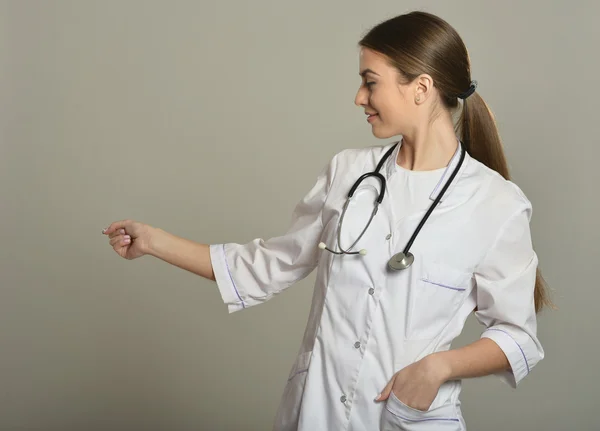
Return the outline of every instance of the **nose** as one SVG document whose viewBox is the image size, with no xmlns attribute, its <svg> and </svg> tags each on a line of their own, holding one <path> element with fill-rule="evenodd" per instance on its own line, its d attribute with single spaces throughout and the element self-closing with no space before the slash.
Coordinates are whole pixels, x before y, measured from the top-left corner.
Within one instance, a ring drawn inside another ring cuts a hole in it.
<svg viewBox="0 0 600 431">
<path fill-rule="evenodd" d="M 366 90 L 367 89 L 362 86 L 360 86 L 355 97 L 355 98 L 354 102 L 356 106 L 363 106 L 363 107 L 368 105 L 368 98 L 366 94 Z"/>
</svg>

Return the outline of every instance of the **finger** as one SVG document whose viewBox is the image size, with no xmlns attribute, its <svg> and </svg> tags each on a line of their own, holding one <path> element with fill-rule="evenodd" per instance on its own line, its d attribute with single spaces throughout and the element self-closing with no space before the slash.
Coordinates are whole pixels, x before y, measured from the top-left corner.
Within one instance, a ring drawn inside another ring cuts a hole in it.
<svg viewBox="0 0 600 431">
<path fill-rule="evenodd" d="M 118 235 L 110 239 L 109 244 L 114 247 L 117 244 L 121 241 L 123 240 L 123 239 L 121 235 Z"/>
<path fill-rule="evenodd" d="M 123 228 L 116 230 L 110 234 L 109 233 L 109 238 L 113 238 L 119 235 L 124 235 L 127 233 L 125 229 Z"/>
<path fill-rule="evenodd" d="M 395 374 L 382 391 L 375 399 L 375 401 L 382 401 L 386 400 L 389 396 L 391 391 L 397 374 Z"/>
<path fill-rule="evenodd" d="M 127 229 L 127 227 L 131 222 L 131 221 L 127 219 L 128 220 L 123 220 L 114 222 L 110 224 L 107 228 L 103 229 L 103 234 L 109 235 L 114 232 L 120 229 Z"/>
<path fill-rule="evenodd" d="M 129 235 L 119 235 L 117 236 L 116 236 L 110 240 L 110 244 L 113 248 L 117 247 L 121 247 L 127 245 L 131 243 L 131 239 Z"/>
</svg>

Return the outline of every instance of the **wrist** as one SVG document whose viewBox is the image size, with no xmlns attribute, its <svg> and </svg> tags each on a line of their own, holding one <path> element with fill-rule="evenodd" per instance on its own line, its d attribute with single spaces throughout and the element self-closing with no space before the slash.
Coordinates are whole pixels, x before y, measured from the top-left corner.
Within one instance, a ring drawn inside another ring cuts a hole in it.
<svg viewBox="0 0 600 431">
<path fill-rule="evenodd" d="M 452 378 L 452 369 L 451 364 L 446 353 L 448 352 L 436 352 L 425 357 L 424 360 L 427 364 L 427 366 L 431 373 L 435 375 L 441 384 L 444 383 Z"/>
<path fill-rule="evenodd" d="M 148 248 L 146 252 L 150 255 L 158 258 L 168 233 L 162 229 L 148 226 L 148 231 L 147 233 L 148 237 L 147 246 Z"/>
</svg>

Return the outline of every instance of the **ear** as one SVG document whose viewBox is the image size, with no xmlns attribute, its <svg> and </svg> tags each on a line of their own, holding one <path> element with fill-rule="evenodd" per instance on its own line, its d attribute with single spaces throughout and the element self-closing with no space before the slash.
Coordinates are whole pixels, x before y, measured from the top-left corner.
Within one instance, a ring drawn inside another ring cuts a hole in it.
<svg viewBox="0 0 600 431">
<path fill-rule="evenodd" d="M 415 104 L 419 105 L 423 103 L 432 96 L 433 90 L 433 80 L 431 76 L 427 74 L 421 74 L 413 81 L 414 89 L 414 96 Z"/>
</svg>

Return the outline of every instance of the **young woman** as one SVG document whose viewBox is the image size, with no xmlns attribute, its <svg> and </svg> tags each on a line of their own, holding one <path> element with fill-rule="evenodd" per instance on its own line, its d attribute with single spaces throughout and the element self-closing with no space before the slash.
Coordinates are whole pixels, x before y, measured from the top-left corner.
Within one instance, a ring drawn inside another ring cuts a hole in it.
<svg viewBox="0 0 600 431">
<path fill-rule="evenodd" d="M 422 12 L 411 12 L 376 25 L 360 42 L 360 74 L 362 81 L 355 102 L 364 112 L 376 138 L 402 137 L 387 145 L 340 151 L 325 167 L 310 191 L 297 203 L 288 232 L 267 240 L 256 239 L 246 244 L 199 244 L 132 220 L 114 222 L 104 231 L 115 251 L 128 260 L 148 254 L 217 282 L 218 288 L 230 312 L 261 304 L 318 268 L 313 300 L 304 338 L 288 379 L 274 426 L 274 430 L 465 430 L 459 399 L 462 378 L 496 374 L 515 387 L 545 355 L 536 334 L 536 314 L 548 300 L 530 235 L 531 204 L 518 186 L 511 182 L 495 122 L 471 78 L 468 53 L 458 33 L 441 18 Z M 485 327 L 480 339 L 463 348 L 450 349 L 452 341 L 460 334 L 466 319 L 472 311 Z M 453 114 L 463 107 L 457 127 L 453 123 Z"/>
</svg>

